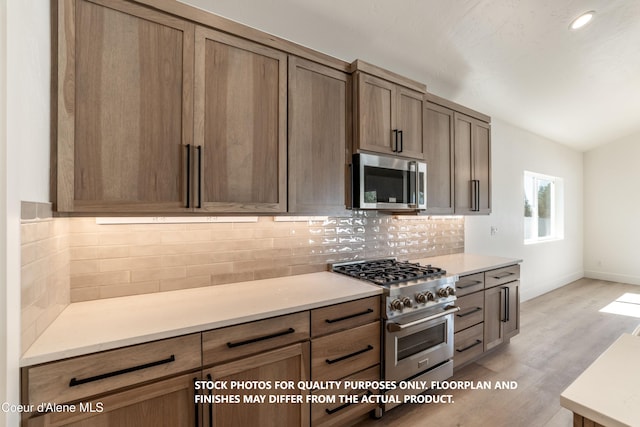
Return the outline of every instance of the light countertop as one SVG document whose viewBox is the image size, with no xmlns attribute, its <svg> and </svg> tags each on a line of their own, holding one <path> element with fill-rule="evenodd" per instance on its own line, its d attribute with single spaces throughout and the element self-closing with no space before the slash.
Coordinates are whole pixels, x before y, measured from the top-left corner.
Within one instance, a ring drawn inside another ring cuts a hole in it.
<svg viewBox="0 0 640 427">
<path fill-rule="evenodd" d="M 623 334 L 578 377 L 560 396 L 560 402 L 562 406 L 586 418 L 608 427 L 640 426 L 640 387 L 640 370 L 637 365 L 640 358 L 640 337 L 629 334 Z"/>
<path fill-rule="evenodd" d="M 366 282 L 330 272 L 319 272 L 308 274 L 183 290 L 72 303 L 62 312 L 25 353 L 21 359 L 20 366 L 27 366 L 155 340 L 173 337 L 315 308 L 380 294 L 382 289 Z"/>
<path fill-rule="evenodd" d="M 499 268 L 521 263 L 522 259 L 498 257 L 463 253 L 439 256 L 410 260 L 413 262 L 418 262 L 425 265 L 430 264 L 436 267 L 443 268 L 448 274 L 459 275 L 459 276 L 472 274 L 493 269 Z"/>
</svg>

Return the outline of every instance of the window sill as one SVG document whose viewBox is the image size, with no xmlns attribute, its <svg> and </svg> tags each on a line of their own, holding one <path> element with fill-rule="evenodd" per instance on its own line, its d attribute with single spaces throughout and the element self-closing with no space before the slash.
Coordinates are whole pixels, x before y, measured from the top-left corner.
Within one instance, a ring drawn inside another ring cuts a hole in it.
<svg viewBox="0 0 640 427">
<path fill-rule="evenodd" d="M 526 240 L 524 241 L 524 245 L 532 245 L 551 242 L 555 242 L 564 240 L 564 239 L 563 235 L 559 237 L 552 237 L 541 239 L 530 240 Z"/>
</svg>

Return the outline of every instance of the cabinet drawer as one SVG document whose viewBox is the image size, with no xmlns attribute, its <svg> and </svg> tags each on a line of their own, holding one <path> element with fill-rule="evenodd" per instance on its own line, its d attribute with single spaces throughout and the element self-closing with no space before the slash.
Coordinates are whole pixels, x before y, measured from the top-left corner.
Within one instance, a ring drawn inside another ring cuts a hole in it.
<svg viewBox="0 0 640 427">
<path fill-rule="evenodd" d="M 372 388 L 348 389 L 341 387 L 342 388 L 331 390 L 317 390 L 312 392 L 312 395 L 316 395 L 333 396 L 335 403 L 312 403 L 311 408 L 312 426 L 324 426 L 347 425 L 356 418 L 378 407 L 375 403 L 342 403 L 338 395 L 356 395 L 361 396 L 367 394 L 378 394 L 378 389 Z M 375 366 L 345 378 L 343 381 L 380 381 L 380 365 Z"/>
<path fill-rule="evenodd" d="M 490 288 L 502 284 L 514 281 L 519 279 L 520 275 L 520 264 L 510 266 L 506 267 L 485 272 L 485 288 Z"/>
<path fill-rule="evenodd" d="M 462 296 L 484 289 L 484 273 L 478 273 L 474 274 L 460 277 L 456 284 L 456 292 L 457 296 Z"/>
<path fill-rule="evenodd" d="M 380 320 L 370 324 L 319 338 L 312 341 L 312 380 L 337 380 L 357 371 L 367 368 L 380 362 Z"/>
<path fill-rule="evenodd" d="M 469 295 L 457 298 L 456 305 L 460 307 L 460 311 L 455 314 L 454 321 L 454 330 L 456 333 L 476 324 L 484 321 L 484 292 L 479 292 Z"/>
<path fill-rule="evenodd" d="M 203 366 L 217 364 L 224 361 L 257 353 L 309 339 L 309 311 L 287 315 L 276 317 L 229 327 L 204 332 L 202 336 L 202 348 Z"/>
<path fill-rule="evenodd" d="M 477 357 L 483 353 L 483 338 L 484 324 L 482 323 L 455 334 L 454 337 L 454 367 L 456 368 L 462 365 L 468 361 Z"/>
<path fill-rule="evenodd" d="M 321 336 L 366 324 L 378 320 L 380 316 L 380 296 L 372 297 L 334 305 L 317 309 L 311 311 L 311 332 L 313 337 Z"/>
<path fill-rule="evenodd" d="M 54 402 L 59 403 L 70 402 L 140 383 L 199 368 L 201 364 L 201 344 L 200 333 L 88 355 L 28 368 L 27 373 L 29 403 Z"/>
</svg>

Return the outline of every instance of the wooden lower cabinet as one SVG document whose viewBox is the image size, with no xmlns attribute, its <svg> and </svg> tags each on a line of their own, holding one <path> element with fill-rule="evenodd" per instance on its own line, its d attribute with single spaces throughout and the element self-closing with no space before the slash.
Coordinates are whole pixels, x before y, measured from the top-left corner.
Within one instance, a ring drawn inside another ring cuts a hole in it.
<svg viewBox="0 0 640 427">
<path fill-rule="evenodd" d="M 519 285 L 520 269 L 519 264 L 513 265 L 460 277 L 456 285 L 458 299 L 456 304 L 462 308 L 455 316 L 454 355 L 454 368 L 457 369 L 476 360 L 488 351 L 509 342 L 510 338 L 518 334 L 520 325 L 519 314 Z"/>
<path fill-rule="evenodd" d="M 309 406 L 305 397 L 309 391 L 265 389 L 260 389 L 259 382 L 272 385 L 277 381 L 292 381 L 296 384 L 300 381 L 309 381 L 309 342 L 304 342 L 231 362 L 208 369 L 203 372 L 203 378 L 211 378 L 215 381 L 226 381 L 228 385 L 233 381 L 256 382 L 256 389 L 244 390 L 234 388 L 224 391 L 214 391 L 213 394 L 226 394 L 239 395 L 242 403 L 244 395 L 265 395 L 265 403 L 238 404 L 230 403 L 214 404 L 210 406 L 203 407 L 204 426 L 211 425 L 218 427 L 247 426 L 283 427 L 290 426 L 309 426 Z M 276 395 L 295 395 L 301 396 L 301 403 L 269 403 L 269 396 Z"/>
<path fill-rule="evenodd" d="M 59 412 L 51 412 L 28 419 L 23 425 L 30 427 L 58 426 L 91 427 L 115 426 L 122 427 L 153 427 L 164 426 L 168 427 L 195 426 L 200 417 L 201 408 L 194 401 L 194 382 L 200 378 L 200 371 L 191 374 L 187 374 L 89 400 L 74 404 L 77 411 Z"/>
</svg>

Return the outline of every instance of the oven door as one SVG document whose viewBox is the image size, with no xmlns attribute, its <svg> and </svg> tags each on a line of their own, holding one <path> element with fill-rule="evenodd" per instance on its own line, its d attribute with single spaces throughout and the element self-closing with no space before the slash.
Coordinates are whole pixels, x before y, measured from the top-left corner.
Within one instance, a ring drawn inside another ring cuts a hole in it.
<svg viewBox="0 0 640 427">
<path fill-rule="evenodd" d="M 419 313 L 385 322 L 385 380 L 398 381 L 405 380 L 453 358 L 454 313 L 461 309 L 455 306 L 442 309 L 431 310 L 425 313 Z"/>
</svg>

